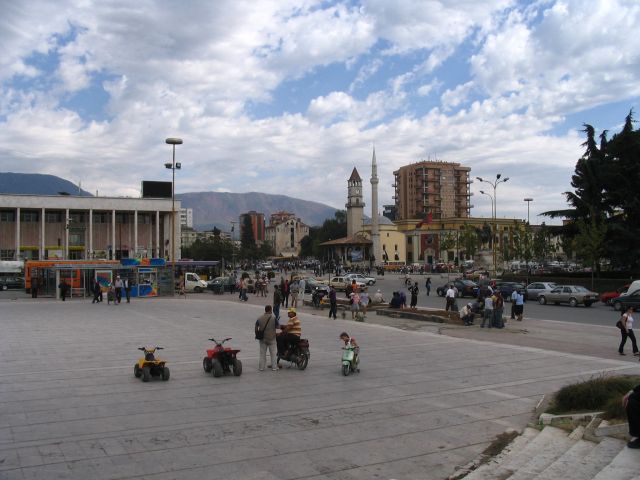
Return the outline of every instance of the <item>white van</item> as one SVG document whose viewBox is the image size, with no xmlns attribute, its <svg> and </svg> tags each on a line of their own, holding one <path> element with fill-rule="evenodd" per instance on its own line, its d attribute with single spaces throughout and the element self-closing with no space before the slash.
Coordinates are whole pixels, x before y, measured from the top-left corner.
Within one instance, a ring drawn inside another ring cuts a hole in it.
<svg viewBox="0 0 640 480">
<path fill-rule="evenodd" d="M 633 280 L 626 292 L 621 293 L 624 294 L 631 294 L 640 289 L 640 280 Z"/>
<path fill-rule="evenodd" d="M 185 291 L 190 292 L 194 292 L 199 293 L 205 291 L 207 288 L 207 283 L 201 279 L 196 273 L 188 272 L 184 274 Z"/>
</svg>

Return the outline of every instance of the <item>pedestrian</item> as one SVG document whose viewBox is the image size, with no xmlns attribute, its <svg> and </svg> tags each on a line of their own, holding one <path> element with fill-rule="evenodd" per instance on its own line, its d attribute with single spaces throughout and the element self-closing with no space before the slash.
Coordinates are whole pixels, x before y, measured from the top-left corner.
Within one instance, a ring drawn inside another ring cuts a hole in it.
<svg viewBox="0 0 640 480">
<path fill-rule="evenodd" d="M 352 320 L 353 319 L 355 318 L 355 314 L 359 311 L 360 307 L 360 297 L 356 290 L 350 294 L 350 308 L 352 316 Z"/>
<path fill-rule="evenodd" d="M 282 300 L 282 297 L 280 293 L 279 285 L 274 285 L 273 303 L 272 308 L 273 314 L 275 317 L 278 322 L 280 318 L 280 317 L 279 313 Z"/>
<path fill-rule="evenodd" d="M 32 298 L 36 298 L 38 297 L 39 279 L 38 277 L 33 277 L 31 281 L 31 290 Z"/>
<path fill-rule="evenodd" d="M 493 303 L 493 326 L 496 328 L 504 328 L 503 318 L 504 302 L 503 298 L 499 290 L 495 292 Z"/>
<path fill-rule="evenodd" d="M 363 316 L 366 316 L 367 310 L 367 308 L 370 302 L 370 298 L 366 287 L 365 287 L 360 295 L 360 304 L 363 314 Z"/>
<path fill-rule="evenodd" d="M 117 275 L 114 283 L 115 293 L 115 300 L 117 304 L 120 304 L 121 302 L 122 295 L 123 283 L 119 275 Z"/>
<path fill-rule="evenodd" d="M 272 313 L 272 309 L 271 305 L 265 305 L 265 313 L 256 320 L 255 327 L 256 339 L 259 339 L 259 371 L 264 371 L 266 364 L 266 358 L 267 348 L 269 351 L 272 371 L 277 371 L 276 334 L 277 322 L 275 317 Z"/>
<path fill-rule="evenodd" d="M 518 290 L 515 302 L 516 303 L 514 312 L 516 316 L 517 321 L 522 321 L 523 319 L 524 302 L 525 300 L 524 294 Z"/>
<path fill-rule="evenodd" d="M 63 302 L 67 300 L 66 299 L 68 292 L 68 285 L 64 279 L 62 279 L 59 285 L 61 299 Z"/>
<path fill-rule="evenodd" d="M 330 286 L 329 296 L 330 306 L 329 314 L 329 318 L 333 317 L 334 321 L 337 317 L 337 296 L 335 288 L 332 286 Z"/>
<path fill-rule="evenodd" d="M 618 323 L 621 333 L 621 341 L 619 347 L 619 355 L 625 355 L 623 349 L 625 344 L 628 336 L 631 339 L 633 355 L 638 356 L 639 354 L 635 335 L 633 329 L 633 325 L 634 319 L 632 315 L 634 311 L 634 307 L 629 307 L 626 311 L 621 317 Z"/>
<path fill-rule="evenodd" d="M 445 311 L 449 311 L 452 308 L 455 301 L 455 296 L 456 296 L 454 288 L 453 289 L 453 284 L 450 284 L 447 290 L 445 295 L 446 301 Z"/>
<path fill-rule="evenodd" d="M 415 282 L 413 286 L 409 287 L 409 292 L 410 290 L 411 296 L 410 307 L 414 309 L 417 307 L 417 301 L 419 290 L 418 286 L 418 282 Z"/>
<path fill-rule="evenodd" d="M 625 394 L 622 400 L 622 405 L 626 412 L 628 420 L 630 440 L 627 444 L 627 448 L 640 449 L 640 384 L 626 394 Z"/>
<path fill-rule="evenodd" d="M 492 328 L 493 314 L 493 296 L 488 295 L 484 300 L 484 312 L 483 319 L 481 324 L 481 328 L 484 328 L 486 321 L 488 324 L 488 328 Z"/>
<path fill-rule="evenodd" d="M 514 289 L 510 297 L 511 301 L 511 313 L 510 317 L 512 320 L 516 318 L 516 305 L 518 294 L 518 290 Z"/>
<path fill-rule="evenodd" d="M 298 281 L 294 281 L 289 284 L 289 289 L 291 297 L 291 306 L 295 308 L 297 308 L 297 302 L 299 291 L 299 283 Z"/>
<path fill-rule="evenodd" d="M 306 282 L 304 278 L 301 278 L 298 283 L 299 283 L 298 290 L 299 291 L 298 295 L 300 299 L 301 303 L 301 306 L 304 306 L 305 293 L 306 286 Z"/>
<path fill-rule="evenodd" d="M 289 280 L 285 280 L 284 285 L 284 289 L 282 293 L 283 297 L 283 307 L 288 308 L 289 299 L 290 291 L 290 287 Z"/>
<path fill-rule="evenodd" d="M 125 292 L 126 300 L 127 303 L 130 303 L 131 286 L 130 281 L 128 278 L 125 278 L 124 282 L 123 280 L 123 287 Z"/>
<path fill-rule="evenodd" d="M 428 296 L 430 296 L 431 284 L 431 278 L 429 277 L 428 276 L 425 285 L 425 287 L 427 295 Z"/>
<path fill-rule="evenodd" d="M 92 285 L 93 289 L 93 297 L 92 304 L 95 303 L 99 303 L 100 301 L 101 291 L 101 287 L 99 281 L 96 280 L 98 279 L 93 279 Z"/>
</svg>

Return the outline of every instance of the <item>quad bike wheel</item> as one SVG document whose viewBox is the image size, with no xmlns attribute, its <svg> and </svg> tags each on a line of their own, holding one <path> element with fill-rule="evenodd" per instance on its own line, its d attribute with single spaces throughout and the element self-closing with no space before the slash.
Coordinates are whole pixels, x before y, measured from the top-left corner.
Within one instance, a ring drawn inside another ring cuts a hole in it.
<svg viewBox="0 0 640 480">
<path fill-rule="evenodd" d="M 168 381 L 170 377 L 170 372 L 169 368 L 165 366 L 162 371 L 162 380 L 164 381 Z"/>
<path fill-rule="evenodd" d="M 212 367 L 213 368 L 211 359 L 208 357 L 204 357 L 203 362 L 203 368 L 206 373 L 210 373 L 212 371 Z"/>
<path fill-rule="evenodd" d="M 135 378 L 139 378 L 142 376 L 142 372 L 138 364 L 135 364 L 134 367 L 134 374 Z"/>
<path fill-rule="evenodd" d="M 303 354 L 296 359 L 296 365 L 299 370 L 303 370 L 307 368 L 308 362 L 308 356 Z"/>
<path fill-rule="evenodd" d="M 344 376 L 348 376 L 350 374 L 351 368 L 349 364 L 343 364 L 342 367 L 342 373 Z"/>
<path fill-rule="evenodd" d="M 212 359 L 212 364 L 213 376 L 217 378 L 221 377 L 223 374 L 223 369 L 221 363 L 216 359 Z"/>
<path fill-rule="evenodd" d="M 143 382 L 147 382 L 149 381 L 151 376 L 150 367 L 143 367 L 142 370 L 142 380 Z"/>
<path fill-rule="evenodd" d="M 242 373 L 242 364 L 240 360 L 236 358 L 234 358 L 232 364 L 234 376 L 240 376 Z"/>
</svg>

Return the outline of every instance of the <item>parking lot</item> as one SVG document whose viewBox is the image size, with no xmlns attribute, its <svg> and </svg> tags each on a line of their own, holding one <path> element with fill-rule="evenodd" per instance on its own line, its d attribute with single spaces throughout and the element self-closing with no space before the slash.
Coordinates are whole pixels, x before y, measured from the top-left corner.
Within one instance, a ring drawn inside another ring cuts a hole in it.
<svg viewBox="0 0 640 480">
<path fill-rule="evenodd" d="M 523 428 L 540 396 L 569 381 L 594 375 L 604 370 L 635 371 L 636 364 L 515 346 L 475 341 L 301 314 L 303 333 L 311 342 L 311 360 L 307 370 L 257 371 L 257 346 L 253 336 L 253 323 L 262 307 L 228 301 L 212 301 L 208 294 L 181 299 L 135 299 L 129 305 L 92 305 L 89 301 L 2 300 L 0 359 L 0 478 L 195 479 L 218 477 L 245 479 L 438 479 L 447 477 L 456 465 L 468 462 L 505 428 Z M 240 348 L 244 369 L 242 376 L 215 379 L 200 367 L 211 336 L 233 337 L 231 344 Z M 159 344 L 171 370 L 171 380 L 143 383 L 132 375 L 139 345 Z M 362 346 L 362 373 L 348 377 L 341 376 L 339 333 L 347 329 Z"/>
</svg>

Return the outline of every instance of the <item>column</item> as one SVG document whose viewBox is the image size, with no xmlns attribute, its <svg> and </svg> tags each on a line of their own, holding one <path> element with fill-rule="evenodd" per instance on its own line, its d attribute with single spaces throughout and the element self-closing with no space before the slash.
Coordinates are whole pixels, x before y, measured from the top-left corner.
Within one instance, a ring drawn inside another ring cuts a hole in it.
<svg viewBox="0 0 640 480">
<path fill-rule="evenodd" d="M 69 209 L 65 209 L 65 259 L 69 259 L 69 230 L 70 224 Z"/>
<path fill-rule="evenodd" d="M 45 210 L 44 206 L 41 210 L 40 221 L 41 226 L 40 245 L 40 252 L 39 257 L 40 261 L 45 259 L 45 237 L 46 233 L 45 226 Z"/>
<path fill-rule="evenodd" d="M 112 224 L 111 241 L 112 259 L 116 259 L 116 237 L 115 233 L 116 227 L 116 211 L 114 208 L 112 211 Z"/>
<path fill-rule="evenodd" d="M 163 250 L 160 250 L 164 247 L 160 244 L 160 213 L 157 209 L 156 214 L 156 253 L 155 258 L 159 258 L 163 256 Z"/>
<path fill-rule="evenodd" d="M 138 211 L 134 209 L 134 249 L 133 258 L 137 258 L 138 256 Z"/>
<path fill-rule="evenodd" d="M 20 260 L 20 246 L 21 242 L 20 235 L 20 207 L 16 207 L 16 218 L 15 247 L 15 259 L 16 261 Z"/>
<path fill-rule="evenodd" d="M 89 208 L 89 237 L 88 246 L 87 259 L 93 259 L 94 257 L 93 240 L 93 210 Z"/>
</svg>

